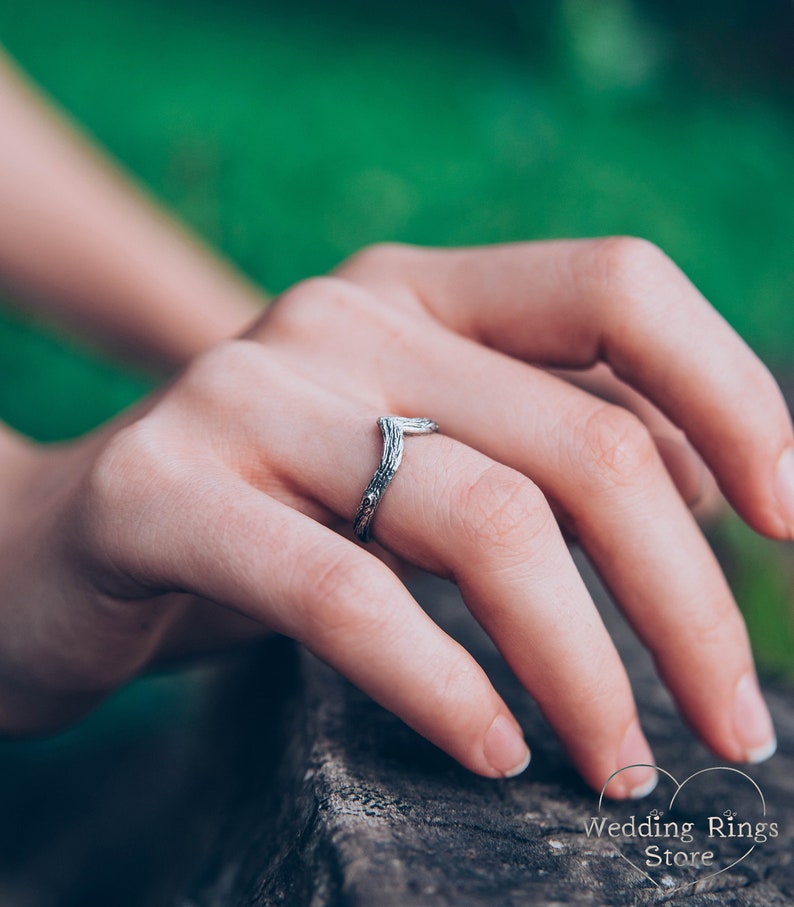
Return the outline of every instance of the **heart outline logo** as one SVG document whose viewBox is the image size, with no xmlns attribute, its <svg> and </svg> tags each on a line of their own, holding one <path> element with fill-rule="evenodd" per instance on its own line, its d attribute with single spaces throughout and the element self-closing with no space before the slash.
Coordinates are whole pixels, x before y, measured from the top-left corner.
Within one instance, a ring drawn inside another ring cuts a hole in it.
<svg viewBox="0 0 794 907">
<path fill-rule="evenodd" d="M 761 801 L 762 817 L 766 818 L 766 802 L 762 791 L 754 779 L 739 769 L 729 766 L 711 766 L 692 773 L 681 782 L 668 771 L 657 765 L 646 763 L 635 763 L 622 767 L 611 774 L 605 782 L 601 790 L 598 803 L 598 811 L 601 811 L 606 789 L 610 782 L 622 772 L 635 767 L 648 767 L 652 768 L 668 777 L 676 786 L 667 808 L 671 810 L 680 792 L 689 781 L 708 772 L 721 771 L 728 771 L 738 774 L 748 781 L 755 789 Z M 755 841 L 747 851 L 728 865 L 708 874 L 670 889 L 664 888 L 665 895 L 678 892 L 711 878 L 718 876 L 742 862 L 755 850 L 757 845 Z M 618 855 L 649 881 L 658 889 L 663 888 L 651 875 L 643 870 L 632 860 L 623 853 L 617 843 L 613 842 Z"/>
</svg>

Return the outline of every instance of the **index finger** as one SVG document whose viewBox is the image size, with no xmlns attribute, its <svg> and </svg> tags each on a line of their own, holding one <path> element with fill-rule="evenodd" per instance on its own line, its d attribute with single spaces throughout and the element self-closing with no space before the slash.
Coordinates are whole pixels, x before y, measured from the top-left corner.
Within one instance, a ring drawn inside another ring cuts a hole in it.
<svg viewBox="0 0 794 907">
<path fill-rule="evenodd" d="M 748 523 L 761 532 L 777 538 L 794 538 L 794 438 L 788 411 L 779 388 L 765 366 L 684 275 L 662 252 L 650 243 L 629 236 L 608 239 L 536 242 L 457 250 L 425 250 L 399 246 L 379 248 L 352 260 L 344 269 L 344 277 L 369 286 L 408 283 L 426 309 L 449 328 L 517 358 L 556 367 L 589 367 L 599 360 L 607 362 L 616 374 L 648 397 L 684 432 L 712 469 L 724 493 Z"/>
</svg>

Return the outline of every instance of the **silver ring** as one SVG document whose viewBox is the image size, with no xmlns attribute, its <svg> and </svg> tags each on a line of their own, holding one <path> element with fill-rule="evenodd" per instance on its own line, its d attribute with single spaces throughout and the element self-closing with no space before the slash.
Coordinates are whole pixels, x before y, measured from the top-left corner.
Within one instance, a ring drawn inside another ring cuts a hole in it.
<svg viewBox="0 0 794 907">
<path fill-rule="evenodd" d="M 377 419 L 383 438 L 383 451 L 380 462 L 370 482 L 364 492 L 353 523 L 356 536 L 363 542 L 371 541 L 371 524 L 384 492 L 393 479 L 402 460 L 405 435 L 420 435 L 438 432 L 438 423 L 426 418 L 409 418 L 394 416 L 384 416 Z"/>
</svg>

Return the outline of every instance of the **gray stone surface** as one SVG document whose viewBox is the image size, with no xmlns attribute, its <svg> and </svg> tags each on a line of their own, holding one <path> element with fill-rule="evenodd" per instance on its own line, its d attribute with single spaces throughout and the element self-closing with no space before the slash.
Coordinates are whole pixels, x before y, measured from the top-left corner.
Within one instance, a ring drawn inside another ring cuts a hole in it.
<svg viewBox="0 0 794 907">
<path fill-rule="evenodd" d="M 317 661 L 287 641 L 276 639 L 187 676 L 144 682 L 146 711 L 130 721 L 111 721 L 119 705 L 98 716 L 88 740 L 86 731 L 36 747 L 0 747 L 0 904 L 4 907 L 255 907 L 471 907 L 551 905 L 776 905 L 794 904 L 794 774 L 792 770 L 794 719 L 790 688 L 767 686 L 779 733 L 780 753 L 752 771 L 782 832 L 729 871 L 678 893 L 668 890 L 685 879 L 674 871 L 655 888 L 621 857 L 611 843 L 584 835 L 583 821 L 596 813 L 596 796 L 577 778 L 543 719 L 464 608 L 453 585 L 425 579 L 416 594 L 433 616 L 476 655 L 518 716 L 533 747 L 533 763 L 524 775 L 509 781 L 488 781 L 468 773 Z M 649 661 L 591 578 L 590 582 L 628 666 L 647 733 L 661 765 L 680 778 L 715 762 L 682 726 Z M 722 775 L 695 794 L 700 815 L 717 813 L 738 802 L 735 780 Z M 652 806 L 666 810 L 671 788 L 662 786 L 646 805 L 614 810 L 615 816 L 642 815 Z"/>
<path fill-rule="evenodd" d="M 583 820 L 596 813 L 597 797 L 577 778 L 543 719 L 466 612 L 451 584 L 426 580 L 416 594 L 438 620 L 475 653 L 519 717 L 534 750 L 528 773 L 511 781 L 489 781 L 472 776 L 311 657 L 284 648 L 263 662 L 262 654 L 219 690 L 218 713 L 205 724 L 213 739 L 199 744 L 199 752 L 212 755 L 191 795 L 192 814 L 173 873 L 160 888 L 156 904 L 195 907 L 254 905 L 382 907 L 590 904 L 793 905 L 794 774 L 792 768 L 794 713 L 788 688 L 768 688 L 780 736 L 780 752 L 768 763 L 751 771 L 766 796 L 770 818 L 780 823 L 780 836 L 761 845 L 734 869 L 675 893 L 668 890 L 686 880 L 681 871 L 670 871 L 656 889 L 606 841 L 584 835 Z M 630 670 L 645 727 L 660 764 L 679 778 L 715 762 L 681 725 L 646 656 L 607 603 L 603 609 Z M 724 772 L 707 790 L 695 793 L 701 813 L 713 814 L 736 802 L 736 784 Z M 268 714 L 273 667 L 281 658 L 290 677 L 283 706 Z M 643 807 L 616 808 L 615 815 L 642 817 L 652 804 L 665 809 L 670 787 Z"/>
</svg>

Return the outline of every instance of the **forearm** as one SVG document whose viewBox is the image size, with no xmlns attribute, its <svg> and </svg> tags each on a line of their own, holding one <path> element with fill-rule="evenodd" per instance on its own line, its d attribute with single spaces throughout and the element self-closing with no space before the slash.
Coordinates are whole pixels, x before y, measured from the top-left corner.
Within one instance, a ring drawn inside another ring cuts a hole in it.
<svg viewBox="0 0 794 907">
<path fill-rule="evenodd" d="M 0 121 L 4 123 L 0 152 L 0 282 L 39 309 L 56 316 L 120 352 L 168 371 L 180 366 L 202 350 L 242 329 L 256 314 L 261 297 L 252 286 L 169 219 L 92 148 L 68 123 L 59 117 L 0 53 Z"/>
</svg>

